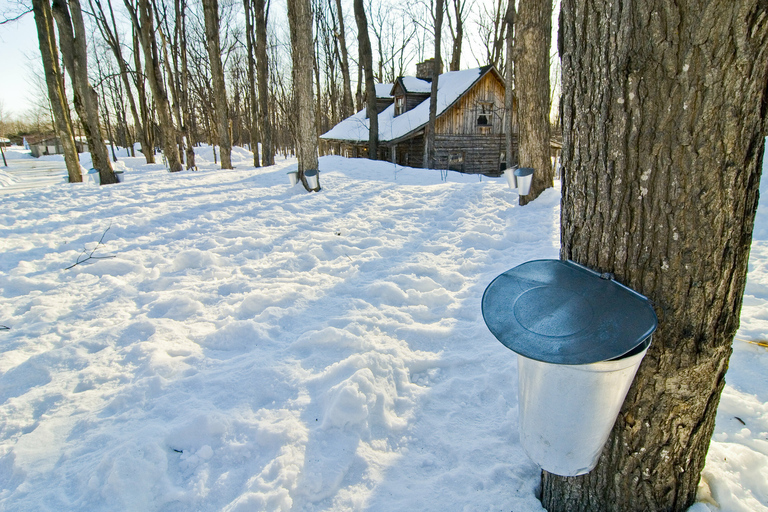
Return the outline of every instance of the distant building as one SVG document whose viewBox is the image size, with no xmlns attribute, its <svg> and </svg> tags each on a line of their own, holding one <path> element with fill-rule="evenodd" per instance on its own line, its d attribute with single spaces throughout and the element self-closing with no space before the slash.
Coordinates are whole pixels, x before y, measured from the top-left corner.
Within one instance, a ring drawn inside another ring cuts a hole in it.
<svg viewBox="0 0 768 512">
<path fill-rule="evenodd" d="M 52 133 L 46 134 L 31 135 L 26 138 L 30 151 L 31 155 L 38 158 L 45 155 L 54 155 L 63 154 L 63 148 L 59 137 Z M 78 153 L 87 152 L 89 151 L 87 142 L 83 136 L 75 137 L 75 141 Z"/>
<path fill-rule="evenodd" d="M 492 65 L 479 68 L 443 73 L 438 77 L 437 111 L 435 130 L 435 163 L 437 168 L 497 176 L 507 167 L 505 135 L 504 81 Z M 376 87 L 379 130 L 379 159 L 411 167 L 421 167 L 423 163 L 425 130 L 429 119 L 432 60 L 417 65 L 417 77 L 407 76 L 399 77 L 394 84 L 381 85 Z M 365 109 L 343 121 L 320 137 L 326 141 L 337 144 L 341 154 L 350 157 L 368 157 L 369 120 Z M 510 166 L 517 163 L 517 100 L 513 104 L 513 153 L 509 161 Z"/>
</svg>

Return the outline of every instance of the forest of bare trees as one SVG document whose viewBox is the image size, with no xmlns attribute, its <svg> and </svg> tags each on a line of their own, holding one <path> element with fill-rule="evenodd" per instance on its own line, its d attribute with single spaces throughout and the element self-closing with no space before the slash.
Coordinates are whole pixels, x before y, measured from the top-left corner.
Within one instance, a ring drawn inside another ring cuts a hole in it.
<svg viewBox="0 0 768 512">
<path fill-rule="evenodd" d="M 34 0 L 34 16 L 44 16 L 37 22 L 43 55 L 44 113 L 36 118 L 45 120 L 64 139 L 85 135 L 94 149 L 94 166 L 102 171 L 102 183 L 115 182 L 109 160 L 119 158 L 114 145 L 135 156 L 134 143 L 149 164 L 160 157 L 170 171 L 195 168 L 193 146 L 203 143 L 214 145 L 221 168 L 231 168 L 230 148 L 240 146 L 254 151 L 254 165 L 272 165 L 275 154 L 296 154 L 300 116 L 295 107 L 298 92 L 293 71 L 294 53 L 286 7 L 266 0 Z M 399 76 L 413 74 L 417 62 L 439 55 L 447 71 L 493 63 L 502 73 L 507 66 L 504 43 L 508 30 L 503 18 L 508 5 L 500 0 L 474 5 L 464 0 L 410 0 L 406 3 L 332 0 L 310 0 L 310 16 L 302 21 L 313 47 L 310 64 L 314 134 L 319 135 L 361 108 L 372 89 L 366 82 L 391 83 Z M 1 13 L 0 18 L 11 24 L 23 8 Z M 334 150 L 321 143 L 320 155 Z M 72 157 L 72 180 L 79 180 Z M 440 33 L 435 35 L 435 25 L 444 18 Z M 110 140 L 112 149 L 98 141 Z M 435 40 L 441 46 L 435 53 Z"/>
</svg>

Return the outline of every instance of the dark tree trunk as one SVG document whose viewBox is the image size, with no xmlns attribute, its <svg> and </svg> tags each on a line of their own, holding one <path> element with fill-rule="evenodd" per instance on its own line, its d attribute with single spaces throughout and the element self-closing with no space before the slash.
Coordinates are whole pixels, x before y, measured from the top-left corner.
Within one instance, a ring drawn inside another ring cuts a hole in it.
<svg viewBox="0 0 768 512">
<path fill-rule="evenodd" d="M 515 126 L 514 97 L 514 32 L 516 13 L 514 1 L 509 1 L 504 19 L 506 26 L 506 54 L 505 77 L 505 150 L 506 164 L 507 168 L 511 168 L 518 163 L 513 150 L 513 133 Z"/>
<path fill-rule="evenodd" d="M 219 34 L 218 0 L 202 0 L 205 22 L 205 30 L 207 46 L 211 69 L 214 97 L 216 120 L 217 124 L 221 157 L 221 169 L 231 169 L 231 141 L 229 131 L 229 120 L 224 73 L 221 58 Z"/>
<path fill-rule="evenodd" d="M 177 35 L 179 46 L 178 50 L 181 69 L 180 71 L 179 96 L 182 111 L 181 115 L 182 119 L 181 132 L 186 139 L 184 146 L 185 150 L 186 169 L 196 169 L 193 135 L 192 105 L 190 100 L 189 87 L 189 75 L 187 41 L 186 14 L 187 7 L 186 0 L 175 0 Z"/>
<path fill-rule="evenodd" d="M 740 315 L 761 172 L 768 107 L 768 4 L 763 0 L 703 1 L 611 1 L 595 4 L 564 0 L 562 5 L 563 109 L 564 144 L 561 255 L 597 270 L 616 274 L 616 279 L 651 298 L 659 318 L 659 328 L 629 392 L 597 467 L 585 476 L 566 478 L 544 473 L 542 478 L 543 504 L 549 510 L 633 511 L 662 510 L 684 511 L 693 504 L 715 422 L 715 416 Z"/>
<path fill-rule="evenodd" d="M 423 167 L 428 168 L 434 168 L 435 136 L 435 130 L 437 103 L 437 97 L 439 76 L 441 71 L 441 38 L 444 4 L 444 0 L 436 0 L 435 25 L 435 50 L 432 74 L 429 115 L 429 120 L 426 128 L 425 139 L 425 148 L 423 162 Z"/>
<path fill-rule="evenodd" d="M 254 0 L 254 12 L 256 35 L 256 48 L 259 109 L 260 127 L 262 147 L 262 166 L 274 165 L 273 131 L 270 117 L 269 94 L 268 88 L 269 84 L 269 63 L 267 53 L 267 10 L 265 6 L 265 0 Z"/>
<path fill-rule="evenodd" d="M 79 0 L 68 0 L 69 6 L 62 0 L 53 0 L 52 11 L 59 30 L 62 54 L 74 89 L 73 93 L 75 109 L 82 123 L 92 160 L 93 167 L 99 171 L 101 185 L 118 183 L 117 178 L 112 169 L 108 153 L 101 130 L 99 115 L 98 98 L 97 94 L 88 81 L 87 52 L 85 29 Z"/>
<path fill-rule="evenodd" d="M 463 41 L 463 34 L 464 12 L 466 0 L 453 0 L 453 9 L 456 23 L 455 32 L 452 30 L 453 36 L 451 59 L 449 69 L 451 71 L 456 71 L 460 70 L 461 56 Z M 509 2 L 514 10 L 514 1 Z"/>
<path fill-rule="evenodd" d="M 378 158 L 378 114 L 376 104 L 375 82 L 373 73 L 372 52 L 368 30 L 368 24 L 362 0 L 354 0 L 353 4 L 356 22 L 358 29 L 358 38 L 360 62 L 364 68 L 365 80 L 366 108 L 369 121 L 369 137 L 368 158 L 375 160 Z"/>
<path fill-rule="evenodd" d="M 299 177 L 307 190 L 320 191 L 318 178 L 318 186 L 314 189 L 310 189 L 305 176 L 305 171 L 318 169 L 318 141 L 315 120 L 314 98 L 312 87 L 313 82 L 314 48 L 311 26 L 313 28 L 311 4 L 309 0 L 288 0 L 288 15 L 291 35 L 293 70 L 293 80 L 295 92 L 296 108 L 295 114 L 298 121 L 296 135 Z"/>
<path fill-rule="evenodd" d="M 517 12 L 514 56 L 515 68 L 515 86 L 518 102 L 519 142 L 519 166 L 535 169 L 529 195 L 519 197 L 519 204 L 524 205 L 534 200 L 545 190 L 553 186 L 553 174 L 550 157 L 549 108 L 549 60 L 552 8 L 551 0 L 521 0 Z"/>
<path fill-rule="evenodd" d="M 153 116 L 149 108 L 145 84 L 145 79 L 142 70 L 140 51 L 141 46 L 138 25 L 134 24 L 132 27 L 133 45 L 133 51 L 135 70 L 135 83 L 137 91 L 142 120 L 142 126 L 144 131 L 143 138 L 146 142 L 149 151 L 144 154 L 148 164 L 155 163 L 155 141 L 153 121 Z"/>
<path fill-rule="evenodd" d="M 341 65 L 343 88 L 341 115 L 345 119 L 354 113 L 354 107 L 351 86 L 348 54 L 345 33 L 345 28 L 341 4 L 341 0 L 336 0 L 336 7 L 339 26 L 339 31 L 337 36 L 341 53 Z"/>
<path fill-rule="evenodd" d="M 54 124 L 63 148 L 69 183 L 82 182 L 82 177 L 79 160 L 74 138 L 74 131 L 64 88 L 64 78 L 60 69 L 54 27 L 53 15 L 48 0 L 32 0 L 33 11 L 38 34 L 38 38 L 48 93 L 54 118 Z"/>
<path fill-rule="evenodd" d="M 250 124 L 249 128 L 251 149 L 253 154 L 253 162 L 255 168 L 260 166 L 258 143 L 258 128 L 259 112 L 256 94 L 256 69 L 253 18 L 251 7 L 252 0 L 243 0 L 244 12 L 246 24 L 247 75 L 248 91 L 249 98 Z"/>
</svg>

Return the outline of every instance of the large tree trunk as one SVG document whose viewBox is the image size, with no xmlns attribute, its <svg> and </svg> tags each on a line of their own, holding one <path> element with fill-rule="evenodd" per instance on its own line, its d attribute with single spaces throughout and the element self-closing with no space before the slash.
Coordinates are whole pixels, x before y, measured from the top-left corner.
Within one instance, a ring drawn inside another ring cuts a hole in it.
<svg viewBox="0 0 768 512">
<path fill-rule="evenodd" d="M 519 166 L 535 169 L 529 195 L 519 197 L 519 204 L 524 205 L 536 199 L 544 190 L 553 186 L 553 174 L 550 157 L 549 88 L 549 54 L 550 48 L 552 7 L 551 0 L 520 0 L 516 21 L 515 48 L 514 54 L 515 70 L 515 84 L 518 102 L 519 140 Z"/>
<path fill-rule="evenodd" d="M 348 54 L 345 33 L 345 28 L 341 0 L 335 0 L 339 27 L 339 31 L 337 35 L 341 53 L 341 65 L 343 89 L 341 116 L 345 119 L 354 113 L 354 107 L 351 86 Z"/>
<path fill-rule="evenodd" d="M 376 103 L 376 95 L 372 59 L 372 52 L 368 30 L 367 20 L 362 0 L 354 0 L 353 4 L 358 32 L 359 54 L 361 66 L 364 68 L 365 80 L 365 87 L 367 116 L 369 120 L 369 137 L 368 158 L 375 160 L 378 158 L 378 115 Z"/>
<path fill-rule="evenodd" d="M 88 81 L 87 52 L 85 29 L 79 0 L 68 0 L 69 10 L 64 0 L 53 0 L 52 11 L 58 27 L 60 38 L 62 54 L 74 89 L 73 94 L 75 109 L 82 123 L 92 160 L 93 167 L 99 171 L 101 185 L 118 183 L 117 178 L 112 169 L 109 157 L 101 130 L 99 115 L 98 98 L 97 94 Z"/>
<path fill-rule="evenodd" d="M 269 63 L 267 53 L 267 12 L 265 8 L 265 0 L 254 0 L 254 12 L 256 36 L 257 80 L 258 80 L 259 102 L 260 129 L 262 141 L 262 166 L 274 165 L 274 150 L 270 114 L 268 84 L 269 86 Z"/>
<path fill-rule="evenodd" d="M 304 174 L 305 171 L 318 169 L 318 141 L 315 122 L 314 98 L 312 88 L 313 80 L 314 50 L 311 26 L 313 28 L 311 4 L 309 0 L 288 0 L 288 14 L 291 37 L 293 69 L 293 79 L 295 94 L 295 99 L 297 103 L 295 113 L 298 121 L 296 134 L 299 177 L 307 190 L 320 191 L 319 180 L 316 189 L 310 189 Z"/>
<path fill-rule="evenodd" d="M 79 160 L 74 138 L 74 132 L 64 89 L 64 78 L 59 67 L 58 54 L 53 25 L 53 15 L 48 0 L 33 0 L 32 2 L 43 66 L 49 98 L 54 117 L 55 128 L 62 145 L 70 183 L 82 182 L 82 177 Z"/>
<path fill-rule="evenodd" d="M 152 17 L 152 11 L 149 0 L 138 0 L 138 17 L 132 7 L 129 0 L 124 0 L 138 32 L 145 60 L 145 68 L 147 77 L 154 99 L 162 136 L 164 154 L 170 172 L 182 171 L 182 165 L 179 158 L 178 149 L 176 145 L 176 130 L 173 123 L 173 117 L 165 88 L 163 84 L 156 40 Z"/>
<path fill-rule="evenodd" d="M 566 478 L 543 473 L 543 505 L 549 510 L 637 511 L 687 509 L 694 501 L 714 425 L 734 335 L 738 327 L 760 179 L 768 105 L 768 4 L 761 0 L 703 1 L 667 0 L 590 3 L 562 1 L 563 112 L 564 131 L 561 257 L 616 275 L 616 279 L 652 299 L 660 324 L 596 468 L 585 476 Z"/>
<path fill-rule="evenodd" d="M 437 97 L 439 76 L 442 69 L 441 60 L 441 38 L 444 4 L 444 0 L 436 0 L 435 23 L 435 50 L 432 76 L 428 123 L 426 128 L 425 139 L 425 147 L 423 161 L 423 167 L 428 168 L 434 168 L 435 164 L 435 131 L 437 104 Z"/>
<path fill-rule="evenodd" d="M 218 130 L 222 169 L 231 169 L 231 142 L 229 132 L 229 120 L 224 73 L 221 58 L 219 35 L 219 17 L 217 0 L 202 0 L 203 5 L 205 22 L 205 31 L 212 76 L 216 119 Z"/>
</svg>

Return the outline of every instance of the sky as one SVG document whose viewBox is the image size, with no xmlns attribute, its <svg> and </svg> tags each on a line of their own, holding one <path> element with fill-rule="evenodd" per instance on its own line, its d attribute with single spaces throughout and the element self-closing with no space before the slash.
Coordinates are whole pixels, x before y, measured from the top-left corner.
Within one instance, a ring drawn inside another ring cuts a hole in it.
<svg viewBox="0 0 768 512">
<path fill-rule="evenodd" d="M 26 15 L 20 20 L 8 23 L 0 26 L 0 100 L 6 113 L 18 116 L 33 107 L 35 94 L 30 83 L 30 58 L 39 59 L 39 52 L 36 29 L 32 13 Z M 8 0 L 0 0 L 0 17 L 10 8 L 15 8 L 15 3 Z"/>
</svg>

